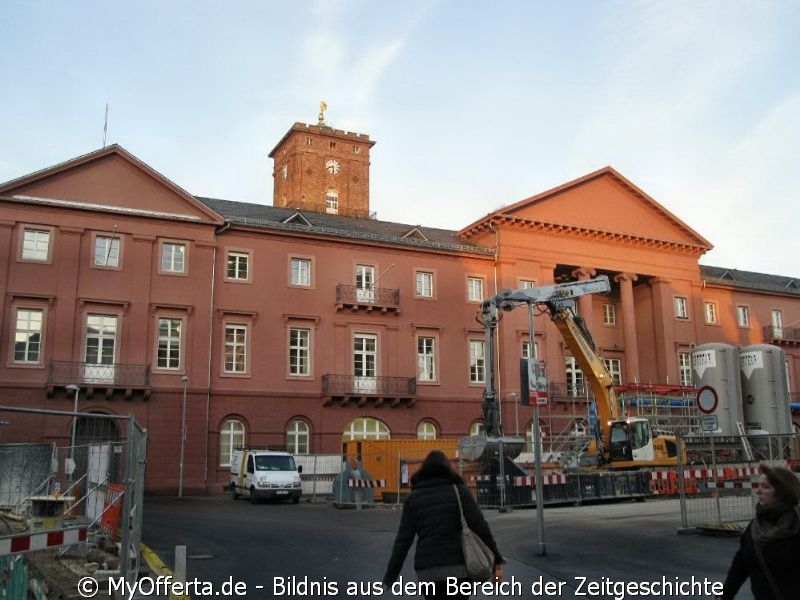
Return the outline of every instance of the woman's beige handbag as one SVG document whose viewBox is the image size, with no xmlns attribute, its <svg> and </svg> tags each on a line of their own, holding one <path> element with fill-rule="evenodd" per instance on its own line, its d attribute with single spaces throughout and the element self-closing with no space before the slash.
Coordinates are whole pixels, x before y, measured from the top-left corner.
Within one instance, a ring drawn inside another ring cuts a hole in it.
<svg viewBox="0 0 800 600">
<path fill-rule="evenodd" d="M 481 582 L 488 581 L 493 575 L 495 558 L 494 554 L 477 534 L 476 534 L 468 527 L 464 515 L 458 488 L 454 483 L 453 487 L 457 498 L 461 522 L 462 549 L 466 568 L 469 578 L 475 582 Z"/>
</svg>

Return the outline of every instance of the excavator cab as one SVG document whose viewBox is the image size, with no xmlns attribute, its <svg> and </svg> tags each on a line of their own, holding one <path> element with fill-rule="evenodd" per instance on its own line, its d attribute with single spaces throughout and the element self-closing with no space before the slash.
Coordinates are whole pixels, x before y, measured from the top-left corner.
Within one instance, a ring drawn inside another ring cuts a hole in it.
<svg viewBox="0 0 800 600">
<path fill-rule="evenodd" d="M 649 421 L 642 418 L 631 418 L 624 420 L 612 422 L 610 428 L 610 446 L 609 450 L 612 463 L 616 461 L 653 461 L 653 441 Z"/>
</svg>

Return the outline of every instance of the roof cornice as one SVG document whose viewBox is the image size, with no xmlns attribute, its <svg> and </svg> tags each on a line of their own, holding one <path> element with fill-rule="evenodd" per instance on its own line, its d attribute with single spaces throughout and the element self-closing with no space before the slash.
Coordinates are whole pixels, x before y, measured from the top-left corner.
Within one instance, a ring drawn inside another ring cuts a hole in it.
<svg viewBox="0 0 800 600">
<path fill-rule="evenodd" d="M 660 239 L 637 235 L 629 233 L 541 220 L 530 219 L 503 213 L 496 213 L 489 219 L 485 219 L 475 223 L 468 228 L 459 232 L 459 236 L 470 238 L 483 233 L 491 232 L 493 227 L 500 225 L 513 229 L 550 234 L 557 234 L 586 239 L 607 241 L 617 243 L 682 252 L 700 256 L 710 248 L 699 244 L 692 244 L 681 241 Z"/>
</svg>

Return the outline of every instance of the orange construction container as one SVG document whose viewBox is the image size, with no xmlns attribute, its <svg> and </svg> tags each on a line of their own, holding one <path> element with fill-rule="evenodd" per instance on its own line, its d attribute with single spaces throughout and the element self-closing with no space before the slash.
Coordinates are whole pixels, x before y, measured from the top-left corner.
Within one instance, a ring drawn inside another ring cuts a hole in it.
<svg viewBox="0 0 800 600">
<path fill-rule="evenodd" d="M 440 450 L 452 460 L 457 460 L 458 440 L 452 439 L 421 440 L 416 439 L 394 439 L 390 440 L 371 440 L 351 441 L 343 443 L 343 455 L 349 461 L 360 460 L 365 472 L 372 480 L 385 480 L 386 484 L 375 492 L 385 502 L 393 502 L 402 498 L 410 492 L 410 479 L 419 468 L 429 452 L 433 450 Z M 458 466 L 454 464 L 454 469 L 458 471 Z"/>
</svg>

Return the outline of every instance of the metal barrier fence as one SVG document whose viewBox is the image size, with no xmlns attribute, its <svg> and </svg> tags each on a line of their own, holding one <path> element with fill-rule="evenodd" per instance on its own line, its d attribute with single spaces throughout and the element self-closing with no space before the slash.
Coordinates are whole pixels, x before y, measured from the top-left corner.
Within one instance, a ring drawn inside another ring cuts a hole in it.
<svg viewBox="0 0 800 600">
<path fill-rule="evenodd" d="M 551 471 L 543 476 L 541 485 L 537 485 L 533 472 L 533 465 L 515 462 L 507 457 L 500 461 L 497 453 L 489 453 L 476 462 L 458 457 L 457 442 L 443 442 L 441 450 L 450 458 L 453 469 L 460 474 L 480 505 L 486 508 L 520 507 L 533 506 L 540 500 L 545 504 L 579 503 L 615 499 L 640 499 L 651 495 L 650 472 L 601 472 L 567 473 Z M 345 455 L 312 455 L 296 456 L 297 463 L 302 465 L 303 497 L 308 501 L 331 501 L 336 507 L 353 507 L 367 505 L 399 507 L 410 492 L 412 479 L 430 450 L 407 450 Z"/>
<path fill-rule="evenodd" d="M 666 472 L 662 477 L 664 493 L 679 494 L 681 502 L 681 521 L 684 528 L 706 527 L 728 529 L 737 524 L 749 521 L 755 516 L 755 484 L 759 478 L 759 463 L 781 464 L 797 470 L 800 453 L 800 434 L 785 435 L 754 435 L 742 436 L 692 435 L 678 438 L 679 446 L 685 450 L 686 464 L 671 472 Z"/>
<path fill-rule="evenodd" d="M 138 578 L 147 434 L 132 417 L 90 413 L 78 413 L 0 406 L 0 411 L 10 426 L 3 432 L 13 432 L 15 418 L 26 424 L 26 431 L 71 431 L 74 444 L 33 440 L 22 443 L 0 444 L 0 569 L 24 569 L 27 573 L 25 589 L 50 588 L 52 594 L 59 592 L 65 597 L 74 597 L 77 581 L 85 574 L 101 580 L 111 576 Z M 19 593 L 18 575 L 12 580 L 5 577 L 0 582 L 0 597 L 13 597 Z"/>
</svg>

